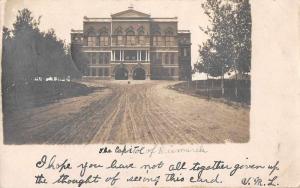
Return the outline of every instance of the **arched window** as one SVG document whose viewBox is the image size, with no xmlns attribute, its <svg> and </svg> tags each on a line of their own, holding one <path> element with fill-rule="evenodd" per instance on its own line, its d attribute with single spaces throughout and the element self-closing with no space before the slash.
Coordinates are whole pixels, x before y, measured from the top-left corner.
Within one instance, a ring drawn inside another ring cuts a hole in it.
<svg viewBox="0 0 300 188">
<path fill-rule="evenodd" d="M 116 36 L 113 36 L 113 40 L 112 38 L 114 44 L 117 45 L 122 45 L 123 43 L 123 38 L 122 34 L 123 35 L 122 29 L 119 25 L 114 31 L 113 34 Z"/>
<path fill-rule="evenodd" d="M 129 36 L 135 35 L 134 31 L 130 30 L 126 32 L 126 35 Z"/>
<path fill-rule="evenodd" d="M 87 34 L 87 46 L 93 47 L 98 45 L 97 38 L 97 37 L 96 33 L 92 30 L 90 30 Z"/>
<path fill-rule="evenodd" d="M 143 26 L 142 28 L 141 26 L 138 30 L 138 36 L 139 34 L 138 39 L 138 43 L 140 44 L 144 44 L 145 42 L 145 35 L 144 37 L 145 34 Z"/>
<path fill-rule="evenodd" d="M 159 31 L 155 31 L 157 32 L 154 32 L 153 41 L 153 45 L 156 46 L 162 46 L 162 37 L 160 32 Z"/>
<path fill-rule="evenodd" d="M 170 28 L 168 28 L 165 33 L 165 36 L 166 46 L 174 46 L 175 44 L 175 37 L 173 36 L 174 34 L 172 29 Z"/>
<path fill-rule="evenodd" d="M 170 30 L 169 30 L 165 32 L 165 35 L 168 36 L 173 36 L 173 32 Z"/>
<path fill-rule="evenodd" d="M 108 46 L 109 44 L 109 39 L 108 32 L 106 31 L 102 31 L 100 34 L 100 46 Z"/>
<path fill-rule="evenodd" d="M 133 30 L 129 29 L 128 29 L 126 33 L 126 44 L 129 45 L 134 45 L 135 43 L 135 34 Z"/>
<path fill-rule="evenodd" d="M 120 31 L 118 31 L 117 34 L 117 45 L 123 44 L 123 38 L 122 34 L 124 34 Z"/>
<path fill-rule="evenodd" d="M 138 35 L 145 35 L 144 27 L 142 26 L 137 29 Z"/>
<path fill-rule="evenodd" d="M 138 35 L 145 35 L 145 34 L 144 30 L 140 30 L 138 33 Z"/>
<path fill-rule="evenodd" d="M 114 31 L 114 35 L 123 35 L 122 29 L 119 25 Z"/>
</svg>

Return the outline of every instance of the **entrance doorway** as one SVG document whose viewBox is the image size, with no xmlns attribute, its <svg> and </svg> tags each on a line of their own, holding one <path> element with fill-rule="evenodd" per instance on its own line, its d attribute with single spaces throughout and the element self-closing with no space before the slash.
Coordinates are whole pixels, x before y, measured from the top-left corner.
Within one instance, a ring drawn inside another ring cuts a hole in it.
<svg viewBox="0 0 300 188">
<path fill-rule="evenodd" d="M 140 68 L 136 68 L 133 72 L 133 80 L 145 80 L 146 78 L 146 74 L 144 69 Z"/>
<path fill-rule="evenodd" d="M 128 80 L 128 72 L 126 68 L 118 68 L 115 73 L 115 80 Z"/>
</svg>

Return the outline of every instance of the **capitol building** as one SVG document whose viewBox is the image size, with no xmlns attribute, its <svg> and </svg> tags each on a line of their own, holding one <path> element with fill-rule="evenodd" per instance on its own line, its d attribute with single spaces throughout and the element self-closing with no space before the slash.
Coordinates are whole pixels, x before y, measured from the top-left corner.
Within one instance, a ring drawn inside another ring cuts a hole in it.
<svg viewBox="0 0 300 188">
<path fill-rule="evenodd" d="M 83 17 L 83 30 L 71 30 L 71 45 L 77 45 L 84 55 L 86 56 L 88 67 L 84 74 L 85 78 L 110 79 L 125 80 L 129 79 L 140 80 L 148 79 L 155 80 L 184 80 L 191 79 L 191 34 L 189 30 L 178 30 L 178 22 L 177 17 L 151 17 L 150 15 L 134 10 L 132 6 L 127 10 L 113 14 L 109 17 L 105 18 L 97 18 Z"/>
</svg>

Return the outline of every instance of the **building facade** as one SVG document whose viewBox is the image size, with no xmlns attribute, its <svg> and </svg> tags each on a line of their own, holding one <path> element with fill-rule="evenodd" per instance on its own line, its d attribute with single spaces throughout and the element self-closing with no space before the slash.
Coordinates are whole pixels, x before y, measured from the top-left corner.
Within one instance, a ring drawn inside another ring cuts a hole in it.
<svg viewBox="0 0 300 188">
<path fill-rule="evenodd" d="M 92 18 L 84 17 L 83 26 L 83 30 L 71 30 L 71 45 L 79 47 L 83 53 L 87 62 L 88 67 L 84 74 L 85 77 L 104 79 L 136 79 L 140 80 L 144 79 L 163 80 L 184 80 L 191 79 L 191 33 L 187 30 L 178 30 L 178 26 L 177 17 L 169 18 L 153 18 L 149 15 L 135 10 L 130 6 L 129 9 L 115 14 L 112 14 L 110 18 Z"/>
</svg>

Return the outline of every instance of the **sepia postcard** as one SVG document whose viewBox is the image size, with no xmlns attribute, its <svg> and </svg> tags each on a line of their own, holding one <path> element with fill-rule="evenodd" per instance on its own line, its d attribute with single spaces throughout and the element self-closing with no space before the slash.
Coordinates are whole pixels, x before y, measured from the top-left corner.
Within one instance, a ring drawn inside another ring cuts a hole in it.
<svg viewBox="0 0 300 188">
<path fill-rule="evenodd" d="M 300 2 L 296 0 L 134 0 L 63 0 L 59 1 L 45 0 L 0 0 L 1 16 L 1 64 L 2 120 L 0 152 L 0 188 L 27 187 L 178 187 L 300 187 L 299 141 L 300 101 Z"/>
</svg>

